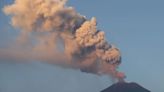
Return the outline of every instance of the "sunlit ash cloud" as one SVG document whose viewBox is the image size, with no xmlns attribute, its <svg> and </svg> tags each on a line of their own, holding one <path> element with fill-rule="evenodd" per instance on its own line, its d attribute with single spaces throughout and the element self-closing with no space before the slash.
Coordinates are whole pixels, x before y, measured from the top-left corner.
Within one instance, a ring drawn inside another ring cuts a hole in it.
<svg viewBox="0 0 164 92">
<path fill-rule="evenodd" d="M 121 57 L 119 49 L 114 46 L 106 41 L 105 37 L 105 33 L 96 27 L 97 24 L 95 16 L 89 20 L 84 16 L 76 12 L 73 7 L 66 6 L 66 0 L 16 0 L 13 4 L 5 6 L 3 9 L 4 13 L 11 16 L 11 22 L 12 26 L 20 30 L 20 33 L 16 39 L 16 43 L 6 49 L 0 49 L 0 58 L 3 59 L 17 61 L 17 60 L 24 61 L 28 61 L 33 60 L 46 62 L 52 64 L 58 65 L 65 68 L 79 69 L 83 72 L 91 73 L 95 74 L 100 75 L 106 74 L 119 79 L 124 77 L 124 74 L 118 71 L 117 72 L 117 68 L 121 62 Z"/>
</svg>

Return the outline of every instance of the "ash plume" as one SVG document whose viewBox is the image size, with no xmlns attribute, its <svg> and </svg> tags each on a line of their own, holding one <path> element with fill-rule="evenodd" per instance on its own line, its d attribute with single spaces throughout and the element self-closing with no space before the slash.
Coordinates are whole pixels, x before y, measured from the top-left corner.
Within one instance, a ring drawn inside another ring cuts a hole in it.
<svg viewBox="0 0 164 92">
<path fill-rule="evenodd" d="M 66 0 L 16 0 L 13 4 L 5 6 L 3 9 L 4 13 L 11 16 L 11 22 L 12 26 L 20 30 L 20 34 L 18 36 L 14 45 L 6 49 L 0 49 L 0 58 L 3 59 L 18 60 L 23 61 L 28 60 L 28 61 L 32 60 L 36 60 L 46 62 L 53 64 L 59 65 L 62 67 L 72 68 L 75 69 L 79 69 L 84 72 L 91 73 L 99 75 L 105 74 L 110 75 L 117 78 L 122 78 L 124 77 L 123 73 L 117 71 L 117 68 L 121 62 L 121 57 L 119 49 L 114 46 L 106 41 L 104 32 L 96 28 L 97 23 L 94 17 L 89 20 L 84 16 L 77 13 L 73 7 L 66 6 Z"/>
</svg>

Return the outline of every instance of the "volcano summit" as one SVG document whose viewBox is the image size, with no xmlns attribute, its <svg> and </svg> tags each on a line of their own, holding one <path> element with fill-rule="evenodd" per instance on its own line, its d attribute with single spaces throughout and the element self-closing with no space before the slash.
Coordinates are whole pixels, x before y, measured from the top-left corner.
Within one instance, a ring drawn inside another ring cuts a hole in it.
<svg viewBox="0 0 164 92">
<path fill-rule="evenodd" d="M 105 89 L 100 92 L 152 92 L 148 90 L 138 84 L 133 82 L 129 83 L 123 82 L 120 82 L 116 83 Z"/>
</svg>

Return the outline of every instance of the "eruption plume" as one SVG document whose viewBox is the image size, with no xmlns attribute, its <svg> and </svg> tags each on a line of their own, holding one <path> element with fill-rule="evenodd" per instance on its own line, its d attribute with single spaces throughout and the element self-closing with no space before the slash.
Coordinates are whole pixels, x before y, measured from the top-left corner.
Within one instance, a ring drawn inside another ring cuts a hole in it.
<svg viewBox="0 0 164 92">
<path fill-rule="evenodd" d="M 68 68 L 79 69 L 84 72 L 86 72 L 100 75 L 103 74 L 111 75 L 111 76 L 119 78 L 124 78 L 123 73 L 117 71 L 117 67 L 121 62 L 121 58 L 119 49 L 112 45 L 107 42 L 105 38 L 105 33 L 102 31 L 97 29 L 96 24 L 97 26 L 96 18 L 93 17 L 90 21 L 84 16 L 77 13 L 73 7 L 66 6 L 66 0 L 16 0 L 12 5 L 5 6 L 3 10 L 6 14 L 11 16 L 11 20 L 12 26 L 20 30 L 20 34 L 17 38 L 15 43 L 16 43 L 15 47 L 4 49 L 0 49 L 0 58 L 3 59 L 19 60 L 23 61 L 26 60 L 30 61 L 31 60 L 35 60 L 42 61 L 58 65 Z"/>
</svg>

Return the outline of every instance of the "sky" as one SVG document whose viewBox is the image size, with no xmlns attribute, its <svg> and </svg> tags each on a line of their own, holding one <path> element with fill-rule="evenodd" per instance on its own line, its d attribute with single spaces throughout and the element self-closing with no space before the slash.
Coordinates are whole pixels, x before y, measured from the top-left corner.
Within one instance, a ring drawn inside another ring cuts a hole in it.
<svg viewBox="0 0 164 92">
<path fill-rule="evenodd" d="M 124 72 L 127 76 L 126 81 L 129 82 L 135 82 L 152 91 L 153 92 L 164 92 L 164 66 L 163 68 L 164 62 L 163 55 L 164 49 L 164 42 L 162 41 L 164 32 L 164 11 L 163 0 L 100 0 L 69 0 L 68 5 L 75 7 L 76 11 L 85 16 L 89 19 L 93 16 L 97 18 L 98 28 L 105 31 L 107 39 L 110 43 L 114 44 L 121 50 L 122 58 L 122 62 L 120 66 L 119 65 L 119 70 Z M 25 64 L 23 63 L 13 63 L 6 61 L 0 61 L 0 92 L 63 92 L 99 92 L 112 84 L 111 80 L 106 76 L 99 76 L 78 71 L 79 70 L 64 69 L 60 67 L 39 62 L 34 62 Z M 10 26 L 10 21 L 9 17 L 5 16 L 2 11 L 0 11 L 0 48 L 6 47 L 8 43 L 12 42 L 14 37 L 19 33 Z M 1 10 L 3 6 L 12 2 L 12 0 L 0 0 L 0 6 Z"/>
</svg>

